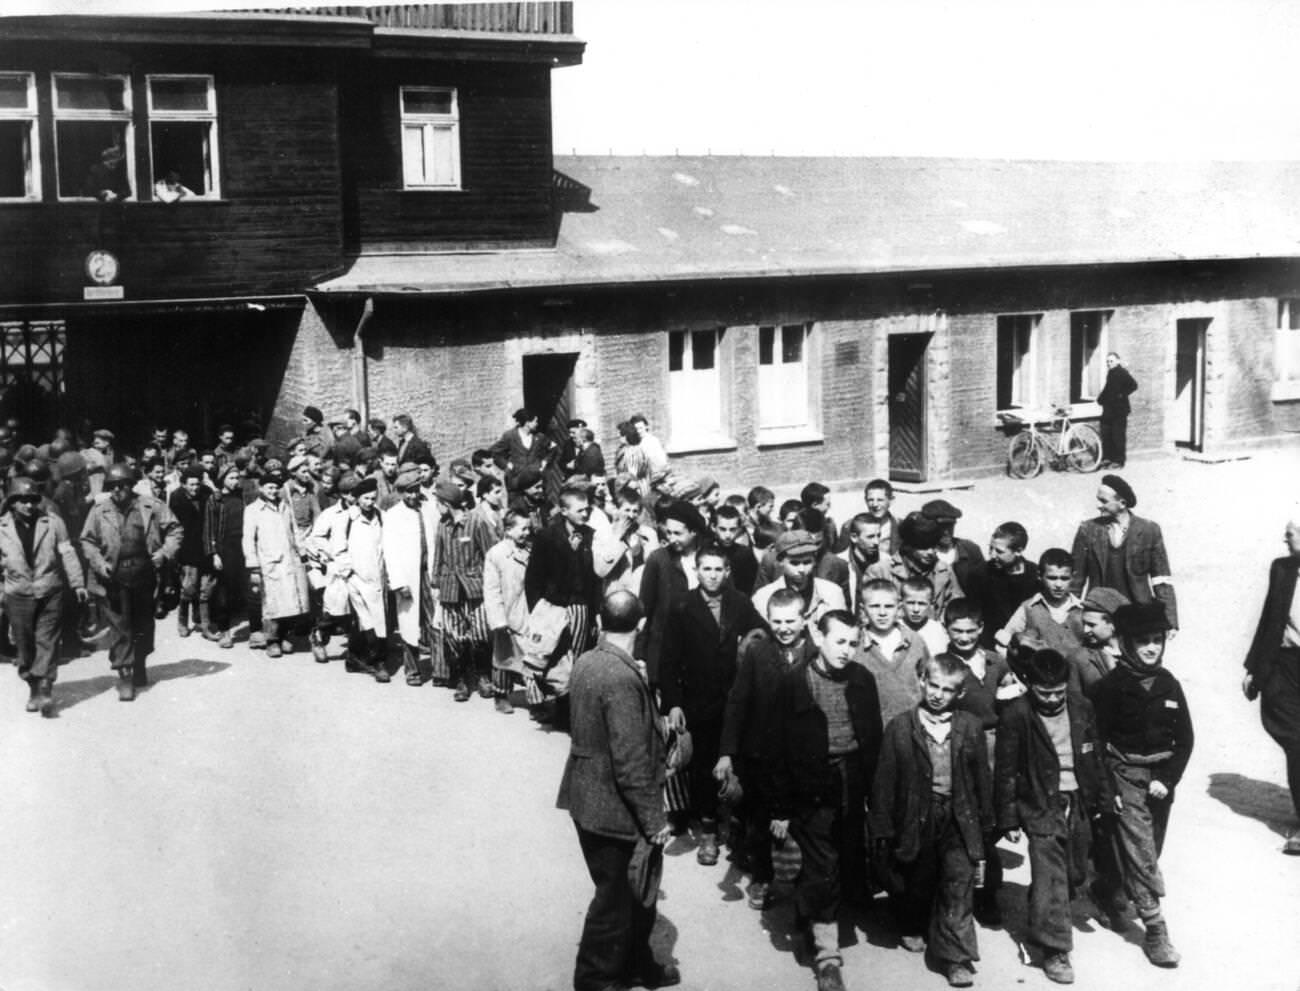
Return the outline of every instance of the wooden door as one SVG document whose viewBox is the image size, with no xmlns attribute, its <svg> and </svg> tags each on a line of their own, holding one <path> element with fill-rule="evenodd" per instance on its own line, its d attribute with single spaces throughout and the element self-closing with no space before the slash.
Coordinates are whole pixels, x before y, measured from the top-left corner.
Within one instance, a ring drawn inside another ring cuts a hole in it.
<svg viewBox="0 0 1300 991">
<path fill-rule="evenodd" d="M 908 334 L 890 336 L 888 363 L 890 456 L 889 477 L 894 480 L 916 482 L 926 480 L 926 437 L 925 356 L 930 334 Z"/>
<path fill-rule="evenodd" d="M 569 440 L 567 424 L 572 415 L 572 381 L 578 355 L 573 353 L 529 355 L 523 356 L 523 391 L 524 405 L 539 416 L 539 431 L 551 440 L 554 453 L 545 472 L 547 492 L 553 497 L 559 490 L 562 481 L 558 455 Z"/>
<path fill-rule="evenodd" d="M 1176 322 L 1175 360 L 1174 424 L 1173 437 L 1176 446 L 1183 446 L 1198 451 L 1202 450 L 1204 441 L 1205 377 L 1205 348 L 1209 319 L 1184 319 Z"/>
</svg>

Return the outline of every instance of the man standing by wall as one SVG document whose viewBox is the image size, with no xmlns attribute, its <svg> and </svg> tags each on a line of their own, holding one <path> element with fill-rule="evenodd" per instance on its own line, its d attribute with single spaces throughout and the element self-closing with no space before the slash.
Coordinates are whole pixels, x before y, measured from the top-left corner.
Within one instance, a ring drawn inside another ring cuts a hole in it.
<svg viewBox="0 0 1300 991">
<path fill-rule="evenodd" d="M 662 848 L 671 835 L 664 809 L 665 754 L 653 697 L 631 650 L 643 614 L 637 597 L 624 589 L 606 596 L 600 614 L 601 639 L 596 648 L 578 657 L 571 681 L 572 712 L 571 747 L 556 806 L 571 813 L 587 867 L 596 890 L 587 912 L 575 966 L 574 991 L 604 991 L 629 984 L 662 988 L 680 983 L 678 968 L 654 960 L 649 939 L 657 916 L 658 872 L 662 866 Z M 646 883 L 635 889 L 629 874 L 634 862 L 645 867 Z"/>
<path fill-rule="evenodd" d="M 1103 388 L 1095 398 L 1102 411 L 1099 423 L 1103 457 L 1101 467 L 1124 468 L 1126 460 L 1126 442 L 1127 420 L 1131 410 L 1129 396 L 1137 390 L 1138 384 L 1122 363 L 1119 355 L 1111 351 L 1106 358 L 1108 370 Z"/>
</svg>

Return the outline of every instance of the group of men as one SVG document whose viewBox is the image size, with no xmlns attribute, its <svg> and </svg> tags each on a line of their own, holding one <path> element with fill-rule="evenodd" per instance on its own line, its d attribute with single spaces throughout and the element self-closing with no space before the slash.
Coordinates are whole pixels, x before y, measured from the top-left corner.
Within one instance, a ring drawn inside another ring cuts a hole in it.
<svg viewBox="0 0 1300 991">
<path fill-rule="evenodd" d="M 1029 534 L 1014 520 L 993 528 L 987 551 L 955 533 L 962 511 L 940 498 L 899 519 L 892 513 L 893 489 L 880 478 L 866 485 L 863 509 L 840 528 L 830 517 L 830 491 L 816 482 L 779 507 L 767 488 L 725 499 L 711 478 L 646 499 L 626 485 L 614 492 L 623 557 L 603 578 L 599 644 L 576 659 L 570 680 L 572 745 L 558 804 L 570 810 L 596 891 L 584 926 L 574 978 L 575 991 L 676 984 L 681 974 L 649 951 L 662 844 L 690 829 L 700 865 L 717 865 L 724 842 L 736 867 L 749 874 L 748 901 L 757 910 L 771 903 L 779 865 L 798 849 L 795 913 L 809 935 L 819 991 L 841 989 L 840 915 L 885 891 L 902 947 L 926 954 L 953 987 L 971 985 L 978 953 L 974 920 L 1001 925 L 999 840 L 1027 838 L 1032 874 L 1026 940 L 1051 981 L 1073 982 L 1071 900 L 1086 893 L 1095 916 L 1120 933 L 1141 921 L 1144 953 L 1158 967 L 1179 963 L 1159 904 L 1166 891 L 1158 864 L 1173 796 L 1194 742 L 1186 697 L 1161 661 L 1178 624 L 1177 602 L 1160 526 L 1133 513 L 1138 496 L 1121 476 L 1105 475 L 1096 491 L 1097 516 L 1080 525 L 1069 548 L 1048 548 L 1034 562 L 1024 558 Z"/>
</svg>

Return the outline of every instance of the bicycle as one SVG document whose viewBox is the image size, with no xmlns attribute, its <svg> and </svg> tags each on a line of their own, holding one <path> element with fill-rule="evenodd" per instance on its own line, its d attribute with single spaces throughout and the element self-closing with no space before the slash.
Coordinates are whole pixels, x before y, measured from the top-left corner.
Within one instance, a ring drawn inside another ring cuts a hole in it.
<svg viewBox="0 0 1300 991">
<path fill-rule="evenodd" d="M 1041 473 L 1045 465 L 1050 465 L 1054 471 L 1073 470 L 1084 474 L 1096 471 L 1101 461 L 1102 447 L 1100 437 L 1094 428 L 1086 424 L 1071 424 L 1068 407 L 1054 407 L 1052 418 L 1045 418 L 1052 425 L 1041 432 L 1038 428 L 1039 419 L 1021 417 L 1013 413 L 998 413 L 998 419 L 1004 426 L 1017 428 L 1008 445 L 1007 471 L 1011 477 L 1019 479 L 1034 477 Z M 1055 434 L 1055 442 L 1048 436 Z"/>
</svg>

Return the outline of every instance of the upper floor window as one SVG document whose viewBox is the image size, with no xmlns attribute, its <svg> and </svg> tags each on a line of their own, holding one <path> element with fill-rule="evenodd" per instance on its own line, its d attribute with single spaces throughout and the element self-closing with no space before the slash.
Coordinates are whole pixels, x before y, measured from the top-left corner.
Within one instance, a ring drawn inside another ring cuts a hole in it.
<svg viewBox="0 0 1300 991">
<path fill-rule="evenodd" d="M 219 194 L 219 160 L 217 152 L 217 111 L 213 76 L 204 75 L 149 75 L 147 79 L 150 159 L 154 199 L 169 202 L 194 196 L 216 198 Z"/>
<path fill-rule="evenodd" d="M 131 90 L 126 76 L 54 73 L 52 81 L 57 183 L 57 194 L 60 199 L 93 198 L 108 201 L 132 198 L 134 186 Z"/>
<path fill-rule="evenodd" d="M 456 89 L 441 87 L 402 87 L 400 93 L 404 187 L 410 189 L 460 189 L 459 117 Z"/>
<path fill-rule="evenodd" d="M 998 410 L 1031 407 L 1038 401 L 1039 355 L 1040 347 L 1038 331 L 1042 314 L 1001 315 L 997 318 L 996 385 L 996 401 Z"/>
<path fill-rule="evenodd" d="M 40 176 L 35 77 L 33 73 L 0 73 L 0 200 L 34 200 L 40 198 Z"/>
<path fill-rule="evenodd" d="M 1071 313 L 1071 403 L 1088 402 L 1094 400 L 1104 386 L 1107 369 L 1105 359 L 1108 349 L 1108 335 L 1109 311 L 1086 311 Z"/>
<path fill-rule="evenodd" d="M 758 383 L 758 427 L 760 432 L 771 431 L 770 439 L 779 439 L 782 432 L 815 429 L 817 375 L 814 368 L 813 326 L 809 324 L 793 324 L 781 326 L 759 326 Z"/>
</svg>

